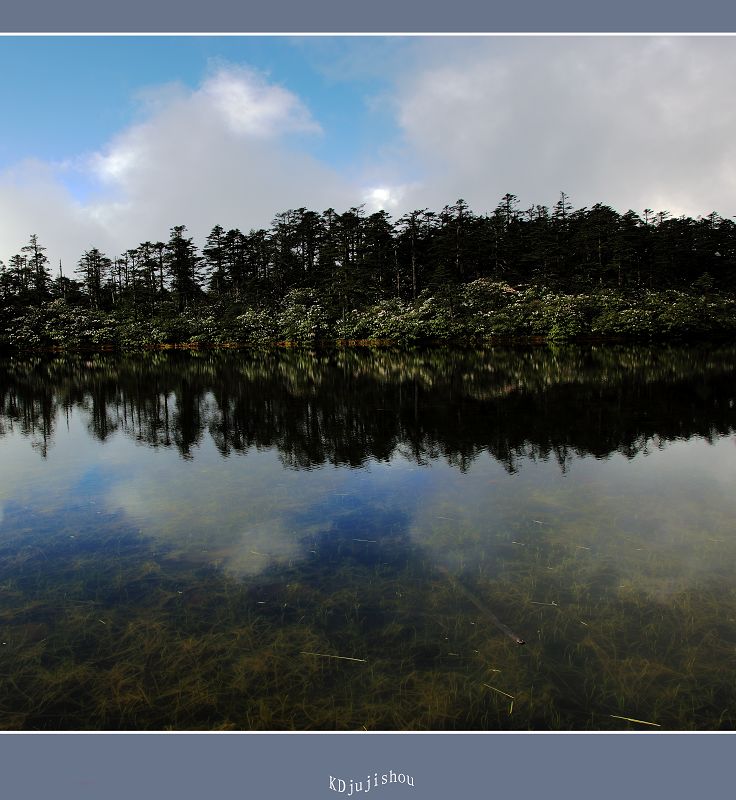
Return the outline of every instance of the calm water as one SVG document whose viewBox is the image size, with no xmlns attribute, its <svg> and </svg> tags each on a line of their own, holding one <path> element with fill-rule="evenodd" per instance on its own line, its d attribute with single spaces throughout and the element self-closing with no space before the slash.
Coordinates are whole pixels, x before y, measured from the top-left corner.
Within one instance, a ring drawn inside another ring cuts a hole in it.
<svg viewBox="0 0 736 800">
<path fill-rule="evenodd" d="M 0 723 L 3 729 L 328 729 L 332 730 L 621 729 L 715 729 L 736 727 L 736 438 L 736 347 L 688 348 L 571 347 L 401 354 L 388 352 L 205 352 L 3 360 L 0 367 Z"/>
</svg>

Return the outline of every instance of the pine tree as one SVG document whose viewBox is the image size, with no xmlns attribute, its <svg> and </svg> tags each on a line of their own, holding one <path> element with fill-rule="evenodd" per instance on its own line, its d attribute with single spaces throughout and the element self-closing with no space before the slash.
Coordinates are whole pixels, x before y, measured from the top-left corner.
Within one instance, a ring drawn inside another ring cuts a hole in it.
<svg viewBox="0 0 736 800">
<path fill-rule="evenodd" d="M 182 225 L 171 228 L 170 239 L 166 246 L 166 253 L 165 258 L 171 280 L 171 288 L 177 297 L 179 312 L 191 305 L 201 291 L 200 266 L 201 259 L 198 255 L 192 239 L 185 236 L 187 226 Z"/>
<path fill-rule="evenodd" d="M 86 293 L 92 308 L 99 309 L 103 304 L 103 288 L 106 280 L 110 275 L 112 261 L 97 248 L 93 247 L 82 255 L 78 263 L 77 272 L 80 276 Z"/>
<path fill-rule="evenodd" d="M 219 225 L 215 225 L 206 239 L 206 243 L 202 251 L 205 276 L 209 290 L 217 296 L 221 296 L 225 290 L 226 283 L 225 260 L 225 230 Z"/>
<path fill-rule="evenodd" d="M 39 245 L 37 234 L 32 234 L 27 245 L 21 248 L 21 252 L 26 254 L 27 263 L 30 273 L 31 283 L 30 290 L 35 304 L 40 304 L 50 297 L 51 272 L 48 263 L 48 259 L 45 254 L 46 248 Z"/>
</svg>

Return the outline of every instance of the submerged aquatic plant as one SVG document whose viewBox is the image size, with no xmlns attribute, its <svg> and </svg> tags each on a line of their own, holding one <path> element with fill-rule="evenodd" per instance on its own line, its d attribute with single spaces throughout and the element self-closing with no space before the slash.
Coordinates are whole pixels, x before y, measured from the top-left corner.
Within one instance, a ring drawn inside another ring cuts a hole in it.
<svg viewBox="0 0 736 800">
<path fill-rule="evenodd" d="M 736 592 L 731 584 L 736 545 L 731 535 L 732 505 L 715 483 L 666 468 L 666 483 L 643 479 L 664 463 L 668 441 L 676 447 L 695 435 L 713 443 L 733 430 L 731 353 L 571 350 L 530 353 L 375 354 L 159 355 L 121 361 L 98 357 L 4 364 L 3 435 L 47 443 L 65 435 L 64 413 L 81 412 L 95 440 L 146 443 L 135 455 L 155 459 L 170 453 L 187 490 L 167 505 L 165 475 L 157 475 L 158 520 L 123 510 L 123 503 L 103 503 L 92 477 L 75 485 L 75 496 L 59 498 L 57 482 L 39 482 L 26 506 L 11 499 L 4 504 L 0 552 L 0 726 L 7 730 L 351 730 L 732 729 L 735 724 Z M 218 507 L 230 503 L 239 527 L 221 531 Z M 274 451 L 274 468 L 260 476 L 257 456 Z M 602 410 L 616 407 L 621 413 L 610 426 Z M 580 397 L 599 404 L 577 411 Z M 195 505 L 202 527 L 191 521 Z"/>
</svg>

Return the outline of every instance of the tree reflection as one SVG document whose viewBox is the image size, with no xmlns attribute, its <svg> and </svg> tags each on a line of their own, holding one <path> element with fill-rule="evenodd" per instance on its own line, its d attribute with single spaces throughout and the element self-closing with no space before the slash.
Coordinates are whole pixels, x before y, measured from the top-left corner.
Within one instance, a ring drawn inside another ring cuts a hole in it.
<svg viewBox="0 0 736 800">
<path fill-rule="evenodd" d="M 75 410 L 83 413 L 91 435 L 103 442 L 118 431 L 152 447 L 176 447 L 183 457 L 192 458 L 207 434 L 224 458 L 254 448 L 277 448 L 285 466 L 305 470 L 325 463 L 357 467 L 368 459 L 387 460 L 397 453 L 421 463 L 440 458 L 464 471 L 483 453 L 488 453 L 513 472 L 524 459 L 555 459 L 562 469 L 576 456 L 591 454 L 601 459 L 617 452 L 629 457 L 674 440 L 698 435 L 710 439 L 731 433 L 734 427 L 734 347 L 701 348 L 589 347 L 562 348 L 498 348 L 474 351 L 437 350 L 422 352 L 336 350 L 322 353 L 287 350 L 148 353 L 135 356 L 64 356 L 0 362 L 0 437 L 16 432 L 28 438 L 44 457 L 53 441 L 57 424 Z"/>
</svg>

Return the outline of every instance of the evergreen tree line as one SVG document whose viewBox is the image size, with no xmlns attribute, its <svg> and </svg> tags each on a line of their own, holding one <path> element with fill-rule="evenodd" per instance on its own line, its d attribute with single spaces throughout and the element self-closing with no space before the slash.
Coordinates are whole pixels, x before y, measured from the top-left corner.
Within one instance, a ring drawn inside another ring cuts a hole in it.
<svg viewBox="0 0 736 800">
<path fill-rule="evenodd" d="M 736 223 L 715 213 L 695 219 L 647 209 L 640 215 L 631 210 L 623 214 L 604 204 L 574 210 L 564 192 L 553 208 L 537 205 L 522 211 L 514 194 L 505 195 L 492 214 L 475 215 L 462 199 L 436 213 L 422 208 L 394 220 L 384 210 L 368 215 L 361 206 L 338 214 L 333 208 L 320 213 L 301 208 L 277 214 L 269 228 L 244 232 L 215 225 L 200 250 L 182 224 L 171 228 L 168 241 L 146 241 L 113 258 L 94 246 L 82 254 L 70 278 L 59 263 L 58 275 L 36 234 L 5 264 L 0 263 L 0 302 L 6 311 L 43 305 L 54 299 L 100 311 L 121 310 L 137 318 L 152 317 L 167 309 L 180 312 L 211 304 L 265 308 L 274 307 L 292 290 L 310 288 L 333 319 L 390 298 L 413 301 L 425 294 L 451 294 L 454 289 L 483 277 L 513 286 L 541 285 L 559 292 L 577 293 L 602 289 L 629 291 L 693 287 L 731 292 L 736 286 Z"/>
</svg>

